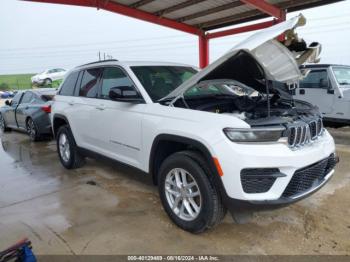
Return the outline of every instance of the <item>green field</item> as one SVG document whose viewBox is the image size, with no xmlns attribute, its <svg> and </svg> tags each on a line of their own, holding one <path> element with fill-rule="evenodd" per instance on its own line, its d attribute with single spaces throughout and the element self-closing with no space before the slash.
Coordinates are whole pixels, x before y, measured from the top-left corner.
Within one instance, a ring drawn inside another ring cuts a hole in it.
<svg viewBox="0 0 350 262">
<path fill-rule="evenodd" d="M 16 74 L 14 75 L 0 75 L 0 90 L 3 91 L 8 90 L 6 91 L 13 90 L 19 90 L 28 89 L 32 88 L 31 79 L 31 77 L 35 74 Z M 52 83 L 52 87 L 58 87 L 61 81 L 55 81 Z"/>
</svg>

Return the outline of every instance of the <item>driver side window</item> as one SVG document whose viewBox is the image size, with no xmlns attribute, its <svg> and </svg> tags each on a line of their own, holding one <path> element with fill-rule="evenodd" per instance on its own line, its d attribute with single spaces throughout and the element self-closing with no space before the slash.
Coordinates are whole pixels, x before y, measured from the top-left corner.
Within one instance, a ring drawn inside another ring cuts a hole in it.
<svg viewBox="0 0 350 262">
<path fill-rule="evenodd" d="M 112 88 L 114 88 L 124 86 L 132 87 L 133 85 L 132 81 L 130 79 L 120 68 L 114 67 L 108 67 L 104 69 L 102 78 L 101 89 L 99 98 L 104 99 L 109 99 L 109 93 Z"/>
<path fill-rule="evenodd" d="M 11 102 L 11 106 L 16 106 L 18 105 L 23 93 L 19 92 L 20 93 L 17 93 L 14 97 Z"/>
<path fill-rule="evenodd" d="M 327 89 L 329 85 L 328 75 L 326 70 L 312 70 L 304 79 L 300 81 L 300 88 L 318 88 Z"/>
</svg>

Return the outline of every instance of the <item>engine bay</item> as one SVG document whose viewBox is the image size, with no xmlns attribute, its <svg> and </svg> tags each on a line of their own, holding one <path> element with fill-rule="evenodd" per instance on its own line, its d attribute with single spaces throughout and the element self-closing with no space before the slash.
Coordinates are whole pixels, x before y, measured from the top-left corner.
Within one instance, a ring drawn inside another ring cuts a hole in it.
<svg viewBox="0 0 350 262">
<path fill-rule="evenodd" d="M 247 96 L 236 96 L 228 97 L 212 96 L 181 99 L 177 100 L 174 106 L 184 108 L 220 114 L 231 115 L 247 122 L 252 125 L 266 124 L 268 122 L 272 122 L 281 124 L 295 121 L 301 117 L 309 117 L 317 114 L 317 108 L 304 102 L 282 99 L 276 94 L 269 98 L 270 109 L 268 109 L 268 104 L 267 97 L 261 95 L 253 97 Z M 277 118 L 280 120 L 276 122 Z"/>
<path fill-rule="evenodd" d="M 266 79 L 266 75 L 262 66 L 249 54 L 241 50 L 239 53 L 217 67 L 209 73 L 196 84 L 190 88 L 182 95 L 173 100 L 161 101 L 166 105 L 214 113 L 230 115 L 237 117 L 245 121 L 252 126 L 275 124 L 281 124 L 293 122 L 299 119 L 307 118 L 320 115 L 317 108 L 306 102 L 298 101 L 294 101 L 291 93 L 290 86 L 284 83 Z"/>
</svg>

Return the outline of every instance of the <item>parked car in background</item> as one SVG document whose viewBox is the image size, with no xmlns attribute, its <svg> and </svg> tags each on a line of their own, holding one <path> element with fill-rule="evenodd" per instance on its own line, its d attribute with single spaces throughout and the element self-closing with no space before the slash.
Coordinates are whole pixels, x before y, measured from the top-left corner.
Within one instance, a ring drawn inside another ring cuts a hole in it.
<svg viewBox="0 0 350 262">
<path fill-rule="evenodd" d="M 33 85 L 39 85 L 37 86 L 43 85 L 47 86 L 51 84 L 54 81 L 58 80 L 62 80 L 67 72 L 67 70 L 60 68 L 56 68 L 54 69 L 50 69 L 43 71 L 43 72 L 33 76 L 31 79 L 31 81 Z"/>
<path fill-rule="evenodd" d="M 4 132 L 12 130 L 26 131 L 32 141 L 37 141 L 46 136 L 51 135 L 51 126 L 50 117 L 52 100 L 56 93 L 56 89 L 48 88 L 40 89 L 24 91 L 19 91 L 12 100 L 13 101 L 6 100 L 6 105 L 0 108 L 0 129 Z"/>
<path fill-rule="evenodd" d="M 344 124 L 350 124 L 350 66 L 326 64 L 315 64 L 311 65 L 306 65 L 299 67 L 305 76 L 300 82 L 299 87 L 294 92 L 294 98 L 300 100 L 305 101 L 317 106 L 321 112 L 325 121 L 333 123 Z"/>
<path fill-rule="evenodd" d="M 14 92 L 10 91 L 0 91 L 0 98 L 4 99 L 13 97 L 14 96 Z"/>
<path fill-rule="evenodd" d="M 322 117 L 316 107 L 306 102 L 294 101 L 287 86 L 298 83 L 301 76 L 298 64 L 302 60 L 318 59 L 320 46 L 316 43 L 308 45 L 295 35 L 290 34 L 298 25 L 303 24 L 303 17 L 299 16 L 260 31 L 236 46 L 223 56 L 199 72 L 189 65 L 155 62 L 133 62 L 107 61 L 88 64 L 72 69 L 63 82 L 52 106 L 52 119 L 53 131 L 56 138 L 58 155 L 63 166 L 69 170 L 83 166 L 85 156 L 101 155 L 134 167 L 150 174 L 158 188 L 164 209 L 175 224 L 187 231 L 198 233 L 213 227 L 222 220 L 228 208 L 233 215 L 243 210 L 274 208 L 293 203 L 310 195 L 327 183 L 334 173 L 337 160 L 333 138 L 322 125 Z M 288 30 L 288 47 L 274 39 Z M 275 81 L 281 85 L 272 85 Z"/>
</svg>

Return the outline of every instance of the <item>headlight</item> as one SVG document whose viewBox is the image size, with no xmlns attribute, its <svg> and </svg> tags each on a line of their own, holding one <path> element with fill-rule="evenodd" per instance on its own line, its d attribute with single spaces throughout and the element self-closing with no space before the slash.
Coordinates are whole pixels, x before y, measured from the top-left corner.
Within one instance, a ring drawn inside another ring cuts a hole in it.
<svg viewBox="0 0 350 262">
<path fill-rule="evenodd" d="M 262 127 L 260 128 L 239 129 L 231 128 L 226 128 L 223 130 L 225 134 L 231 141 L 240 143 L 259 142 L 275 142 L 281 139 L 285 128 L 281 127 Z"/>
</svg>

